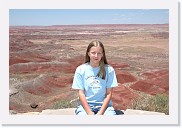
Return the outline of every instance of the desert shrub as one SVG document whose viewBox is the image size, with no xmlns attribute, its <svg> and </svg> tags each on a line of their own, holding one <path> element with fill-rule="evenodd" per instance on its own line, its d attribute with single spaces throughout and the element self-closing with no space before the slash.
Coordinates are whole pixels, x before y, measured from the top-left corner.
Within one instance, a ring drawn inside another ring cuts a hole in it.
<svg viewBox="0 0 182 128">
<path fill-rule="evenodd" d="M 71 103 L 70 102 L 70 101 L 65 99 L 61 99 L 61 100 L 54 102 L 52 106 L 51 105 L 51 109 L 58 109 L 71 108 L 76 107 Z"/>
<path fill-rule="evenodd" d="M 154 96 L 144 95 L 140 98 L 136 100 L 133 101 L 131 108 L 134 109 L 141 110 L 150 111 L 161 112 L 166 114 L 167 116 L 169 113 L 169 96 L 165 94 L 158 94 Z"/>
</svg>

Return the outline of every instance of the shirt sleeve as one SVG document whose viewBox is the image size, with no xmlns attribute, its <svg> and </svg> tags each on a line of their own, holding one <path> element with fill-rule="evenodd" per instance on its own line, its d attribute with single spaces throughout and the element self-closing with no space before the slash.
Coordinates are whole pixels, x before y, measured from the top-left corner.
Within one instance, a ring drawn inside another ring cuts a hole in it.
<svg viewBox="0 0 182 128">
<path fill-rule="evenodd" d="M 114 67 L 109 67 L 108 70 L 108 76 L 107 81 L 106 88 L 110 88 L 118 86 L 118 84 L 115 72 L 113 68 Z"/>
<path fill-rule="evenodd" d="M 77 68 L 74 75 L 72 86 L 73 89 L 79 89 L 84 90 L 83 85 L 83 80 L 82 76 L 80 72 L 80 69 Z"/>
</svg>

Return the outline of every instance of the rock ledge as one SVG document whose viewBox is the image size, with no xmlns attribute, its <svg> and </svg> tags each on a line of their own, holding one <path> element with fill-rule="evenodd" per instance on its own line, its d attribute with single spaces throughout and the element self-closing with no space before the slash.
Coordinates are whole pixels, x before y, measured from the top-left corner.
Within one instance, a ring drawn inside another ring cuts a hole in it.
<svg viewBox="0 0 182 128">
<path fill-rule="evenodd" d="M 44 110 L 41 112 L 36 112 L 20 113 L 10 112 L 10 114 L 26 115 L 75 115 L 74 110 L 75 112 L 75 108 L 67 108 L 65 109 L 48 109 Z M 165 113 L 156 112 L 146 111 L 140 110 L 126 109 L 125 111 L 123 110 L 117 110 L 118 115 L 165 115 Z"/>
</svg>

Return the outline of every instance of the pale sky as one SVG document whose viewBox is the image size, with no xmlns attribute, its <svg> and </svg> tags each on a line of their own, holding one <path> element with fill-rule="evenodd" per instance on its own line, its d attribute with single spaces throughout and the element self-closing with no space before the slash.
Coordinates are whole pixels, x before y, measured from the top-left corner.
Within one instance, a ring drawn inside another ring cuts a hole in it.
<svg viewBox="0 0 182 128">
<path fill-rule="evenodd" d="M 164 24 L 169 23 L 169 10 L 167 9 L 10 9 L 9 12 L 9 25 L 12 26 L 40 26 L 61 25 L 78 25 L 97 24 Z"/>
</svg>

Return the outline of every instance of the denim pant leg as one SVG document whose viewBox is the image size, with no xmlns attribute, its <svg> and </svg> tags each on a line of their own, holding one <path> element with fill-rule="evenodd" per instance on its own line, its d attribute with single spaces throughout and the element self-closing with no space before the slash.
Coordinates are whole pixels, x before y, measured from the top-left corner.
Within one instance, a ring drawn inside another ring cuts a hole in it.
<svg viewBox="0 0 182 128">
<path fill-rule="evenodd" d="M 85 110 L 82 105 L 80 105 L 76 108 L 75 113 L 77 115 L 87 115 L 86 111 Z"/>
<path fill-rule="evenodd" d="M 104 115 L 116 115 L 116 113 L 113 107 L 111 106 L 107 107 L 107 108 L 104 113 Z"/>
</svg>

